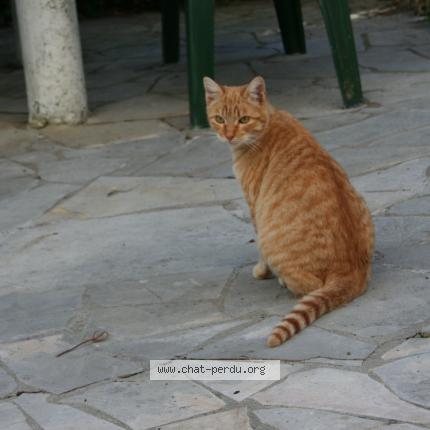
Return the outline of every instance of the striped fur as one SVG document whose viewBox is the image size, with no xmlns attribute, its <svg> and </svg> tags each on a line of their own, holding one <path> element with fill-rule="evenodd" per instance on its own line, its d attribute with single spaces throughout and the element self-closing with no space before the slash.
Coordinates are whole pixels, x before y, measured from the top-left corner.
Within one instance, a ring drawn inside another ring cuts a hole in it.
<svg viewBox="0 0 430 430">
<path fill-rule="evenodd" d="M 283 284 L 294 293 L 303 297 L 287 316 L 275 327 L 268 339 L 268 346 L 277 346 L 290 338 L 326 313 L 352 300 L 364 292 L 370 275 L 374 241 L 374 229 L 369 211 L 361 196 L 353 188 L 346 174 L 336 161 L 318 144 L 314 138 L 299 122 L 286 112 L 277 111 L 267 102 L 264 81 L 258 76 L 250 84 L 238 87 L 220 86 L 209 78 L 205 78 L 207 110 L 211 126 L 221 138 L 229 143 L 233 156 L 233 167 L 250 209 L 251 218 L 257 234 L 260 261 L 253 270 L 254 277 L 263 279 L 275 274 Z"/>
</svg>

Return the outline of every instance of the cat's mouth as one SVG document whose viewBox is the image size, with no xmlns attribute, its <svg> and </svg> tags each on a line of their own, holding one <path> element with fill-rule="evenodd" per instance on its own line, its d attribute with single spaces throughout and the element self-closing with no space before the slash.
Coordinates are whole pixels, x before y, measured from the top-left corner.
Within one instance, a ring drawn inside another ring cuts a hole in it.
<svg viewBox="0 0 430 430">
<path fill-rule="evenodd" d="M 226 137 L 219 134 L 217 134 L 218 138 L 221 142 L 226 143 L 230 146 L 234 146 L 238 144 L 238 139 L 234 138 L 230 139 L 226 138 Z"/>
<path fill-rule="evenodd" d="M 250 143 L 251 143 L 252 139 L 250 136 L 240 137 L 229 139 L 223 136 L 219 136 L 220 140 L 228 144 L 230 147 L 235 148 L 246 145 Z"/>
<path fill-rule="evenodd" d="M 234 139 L 230 141 L 228 139 L 227 142 L 228 144 L 231 148 L 236 149 L 241 146 L 243 146 L 247 143 L 245 143 L 240 139 Z"/>
</svg>

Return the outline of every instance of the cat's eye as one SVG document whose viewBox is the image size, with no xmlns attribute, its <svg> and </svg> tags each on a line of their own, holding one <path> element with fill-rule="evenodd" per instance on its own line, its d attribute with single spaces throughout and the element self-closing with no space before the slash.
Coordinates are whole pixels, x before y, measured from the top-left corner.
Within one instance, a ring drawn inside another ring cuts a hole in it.
<svg viewBox="0 0 430 430">
<path fill-rule="evenodd" d="M 250 117 L 248 116 L 243 116 L 239 119 L 239 123 L 244 124 L 248 123 L 250 121 Z"/>
<path fill-rule="evenodd" d="M 224 118 L 222 116 L 218 115 L 216 116 L 215 117 L 215 121 L 220 124 L 224 123 Z"/>
</svg>

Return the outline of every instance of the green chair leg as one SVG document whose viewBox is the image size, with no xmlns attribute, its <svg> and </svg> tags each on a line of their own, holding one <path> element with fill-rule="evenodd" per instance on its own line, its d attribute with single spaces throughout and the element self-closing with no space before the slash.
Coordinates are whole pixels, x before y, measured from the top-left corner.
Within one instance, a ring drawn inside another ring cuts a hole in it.
<svg viewBox="0 0 430 430">
<path fill-rule="evenodd" d="M 321 10 L 324 20 L 331 48 L 338 80 L 342 95 L 343 101 L 345 107 L 351 107 L 360 103 L 363 101 L 359 70 L 352 26 L 350 18 L 350 13 L 347 0 L 319 0 Z"/>
<path fill-rule="evenodd" d="M 190 114 L 191 125 L 195 127 L 207 127 L 208 125 L 206 113 L 204 87 L 203 86 L 203 76 L 213 77 L 214 73 L 214 0 L 186 0 L 186 7 L 187 37 L 188 61 L 188 71 Z"/>
<path fill-rule="evenodd" d="M 14 0 L 10 0 L 10 7 L 12 18 L 12 27 L 14 31 L 16 49 L 15 50 L 16 54 L 15 55 L 15 60 L 14 62 L 18 68 L 23 66 L 22 57 L 22 53 L 18 23 L 16 4 Z"/>
<path fill-rule="evenodd" d="M 274 0 L 274 3 L 276 11 L 284 48 L 285 54 L 305 53 L 306 49 L 305 38 L 300 0 Z"/>
<path fill-rule="evenodd" d="M 178 62 L 179 60 L 180 49 L 179 44 L 179 0 L 161 0 L 162 26 L 162 41 L 163 59 L 165 63 L 171 63 Z"/>
</svg>

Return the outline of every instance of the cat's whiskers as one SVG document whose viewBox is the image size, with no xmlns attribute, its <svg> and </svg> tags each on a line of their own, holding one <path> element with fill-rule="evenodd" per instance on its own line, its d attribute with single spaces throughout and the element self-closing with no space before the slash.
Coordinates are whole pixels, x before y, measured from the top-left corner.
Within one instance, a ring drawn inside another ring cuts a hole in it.
<svg viewBox="0 0 430 430">
<path fill-rule="evenodd" d="M 231 146 L 233 150 L 236 149 L 248 149 L 253 152 L 257 152 L 259 150 L 259 146 L 256 142 L 256 137 L 254 133 L 250 133 L 242 137 L 233 139 L 230 143 Z"/>
</svg>

